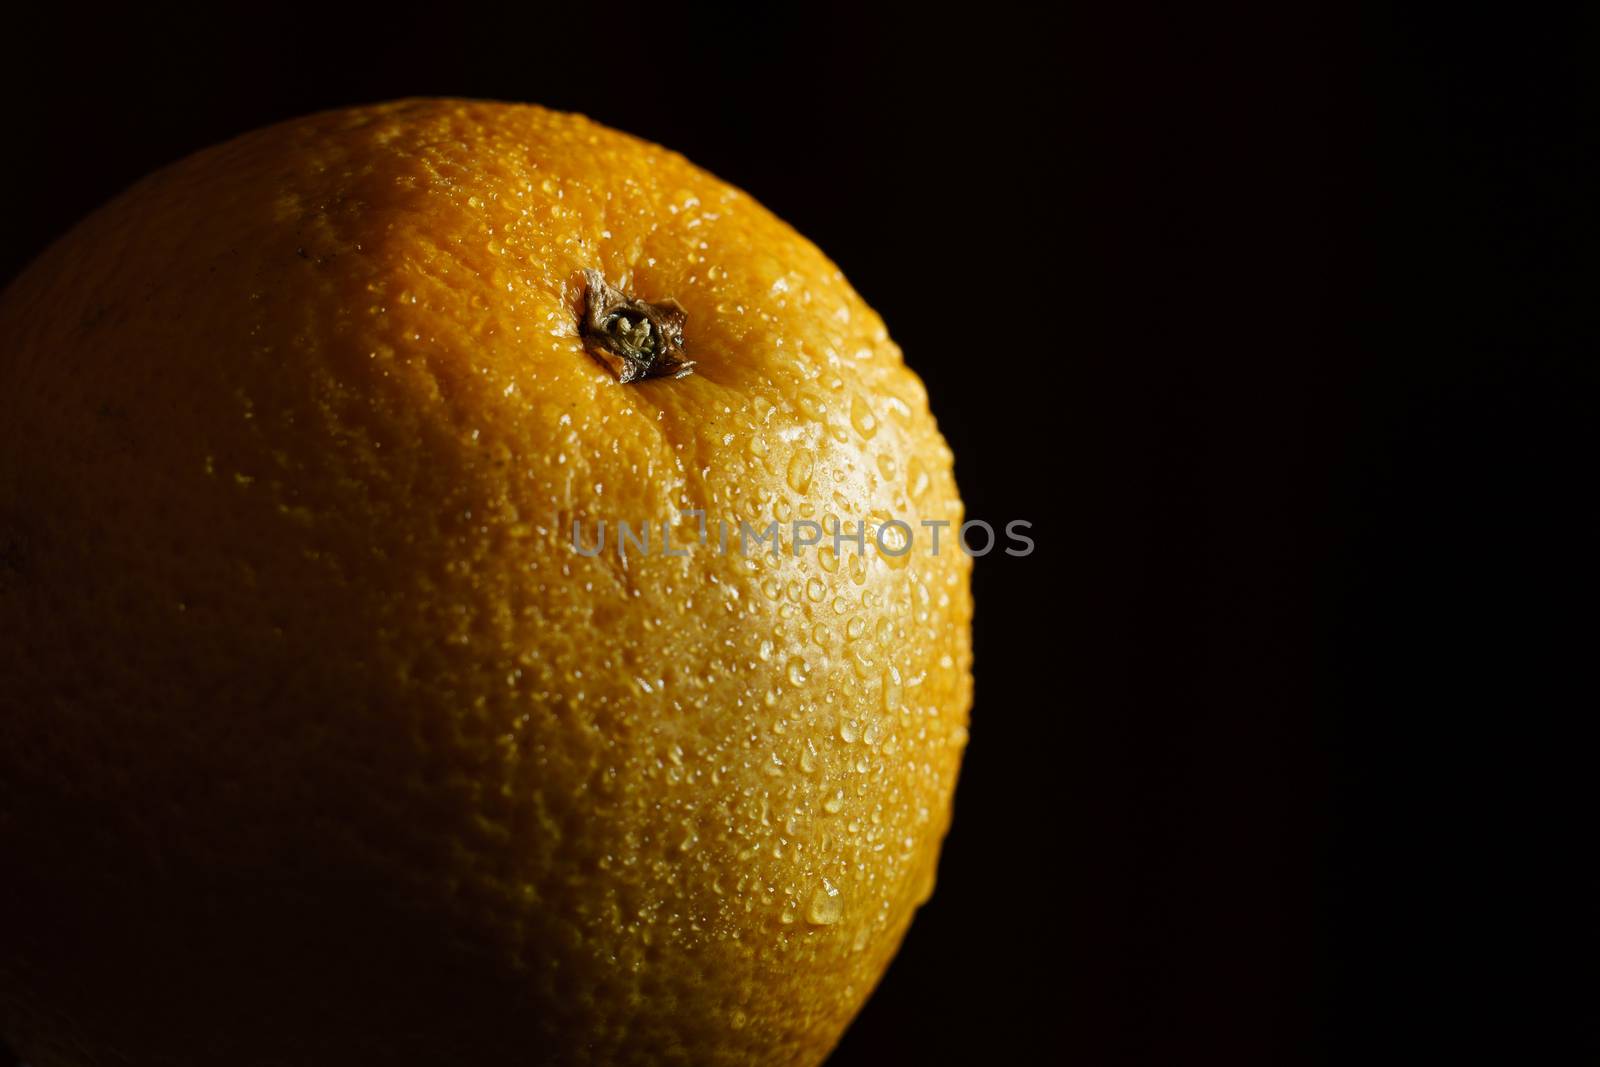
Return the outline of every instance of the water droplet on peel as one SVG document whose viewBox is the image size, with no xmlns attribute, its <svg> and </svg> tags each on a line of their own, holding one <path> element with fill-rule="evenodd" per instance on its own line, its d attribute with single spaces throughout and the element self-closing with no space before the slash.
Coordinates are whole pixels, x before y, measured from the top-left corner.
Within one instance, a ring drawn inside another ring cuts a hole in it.
<svg viewBox="0 0 1600 1067">
<path fill-rule="evenodd" d="M 799 763 L 802 771 L 807 774 L 815 773 L 816 768 L 816 758 L 814 748 L 809 740 L 808 741 L 800 756 Z"/>
<path fill-rule="evenodd" d="M 802 411 L 813 421 L 821 421 L 826 418 L 827 408 L 826 403 L 811 392 L 803 392 L 798 399 L 798 403 Z"/>
<path fill-rule="evenodd" d="M 815 603 L 821 602 L 826 593 L 826 586 L 819 578 L 813 577 L 808 580 L 805 589 L 806 598 Z"/>
<path fill-rule="evenodd" d="M 809 488 L 812 478 L 814 461 L 811 452 L 803 449 L 795 452 L 790 461 L 787 471 L 787 481 L 791 489 L 798 493 L 805 493 Z"/>
<path fill-rule="evenodd" d="M 836 814 L 842 809 L 844 801 L 844 794 L 842 789 L 836 789 L 835 793 L 824 802 L 823 807 L 826 812 L 830 814 Z"/>
<path fill-rule="evenodd" d="M 908 487 L 910 494 L 913 498 L 920 497 L 928 489 L 930 482 L 929 476 L 919 461 L 913 459 L 908 466 Z"/>
<path fill-rule="evenodd" d="M 822 885 L 813 896 L 807 912 L 807 921 L 814 925 L 830 925 L 838 922 L 842 916 L 843 902 L 838 889 L 824 878 Z"/>
<path fill-rule="evenodd" d="M 798 686 L 802 685 L 807 681 L 806 663 L 799 657 L 792 657 L 787 666 L 787 676 L 791 684 Z"/>
<path fill-rule="evenodd" d="M 854 743 L 857 739 L 859 735 L 857 725 L 854 720 L 848 720 L 840 725 L 839 732 L 840 738 L 846 743 Z"/>
<path fill-rule="evenodd" d="M 882 677 L 883 685 L 883 704 L 885 711 L 892 713 L 898 711 L 903 701 L 903 687 L 898 669 L 891 664 L 884 672 Z"/>
<path fill-rule="evenodd" d="M 906 566 L 911 556 L 911 536 L 908 532 L 908 527 L 899 523 L 885 523 L 877 532 L 875 547 L 878 557 L 889 567 L 897 570 Z"/>
<path fill-rule="evenodd" d="M 858 395 L 852 398 L 850 415 L 852 424 L 863 437 L 870 438 L 875 434 L 877 427 L 877 420 L 870 407 L 864 399 Z"/>
<path fill-rule="evenodd" d="M 876 653 L 872 646 L 864 644 L 858 644 L 852 648 L 850 656 L 851 664 L 857 677 L 864 682 L 871 680 L 880 673 L 877 663 Z"/>
</svg>

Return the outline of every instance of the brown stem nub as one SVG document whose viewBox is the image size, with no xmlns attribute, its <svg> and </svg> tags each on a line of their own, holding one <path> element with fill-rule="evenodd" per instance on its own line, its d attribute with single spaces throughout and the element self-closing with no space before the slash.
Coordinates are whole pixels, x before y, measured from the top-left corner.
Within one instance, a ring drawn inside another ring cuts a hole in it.
<svg viewBox="0 0 1600 1067">
<path fill-rule="evenodd" d="M 683 358 L 683 331 L 687 315 L 674 299 L 652 304 L 635 298 L 606 283 L 599 270 L 585 270 L 585 311 L 580 330 L 592 353 L 611 368 L 620 382 L 627 383 L 651 377 L 683 378 L 693 373 L 694 362 Z"/>
</svg>

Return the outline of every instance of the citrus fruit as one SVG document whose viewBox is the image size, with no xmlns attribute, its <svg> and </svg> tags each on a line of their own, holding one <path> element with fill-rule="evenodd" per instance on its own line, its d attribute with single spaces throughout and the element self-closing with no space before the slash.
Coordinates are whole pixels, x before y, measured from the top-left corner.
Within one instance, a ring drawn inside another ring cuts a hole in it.
<svg viewBox="0 0 1600 1067">
<path fill-rule="evenodd" d="M 875 986 L 932 883 L 963 746 L 971 688 L 969 562 L 953 543 L 962 505 L 923 389 L 874 313 L 819 251 L 748 197 L 665 150 L 571 115 L 522 106 L 429 99 L 325 113 L 242 136 L 148 177 L 58 241 L 8 289 L 0 306 L 0 1022 L 34 1067 L 89 1064 L 817 1064 Z"/>
</svg>

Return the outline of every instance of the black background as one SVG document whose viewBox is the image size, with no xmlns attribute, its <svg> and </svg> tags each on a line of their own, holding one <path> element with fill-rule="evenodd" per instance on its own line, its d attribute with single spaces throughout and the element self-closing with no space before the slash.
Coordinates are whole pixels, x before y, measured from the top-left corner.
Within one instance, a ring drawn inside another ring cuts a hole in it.
<svg viewBox="0 0 1600 1067">
<path fill-rule="evenodd" d="M 413 94 L 486 96 L 572 109 L 674 148 L 756 196 L 819 243 L 882 314 L 929 387 L 972 517 L 1032 520 L 1039 551 L 978 566 L 978 703 L 940 885 L 883 983 L 831 1063 L 1360 1064 L 1392 1053 L 1431 1062 L 1561 1063 L 1595 1049 L 1594 881 L 1581 875 L 1593 845 L 1593 788 L 1577 725 L 1594 712 L 1595 580 L 1597 193 L 1594 27 L 1507 9 L 1407 15 L 1296 5 L 1046 14 L 982 5 L 943 15 L 808 5 L 715 14 L 649 4 L 351 9 L 241 5 L 235 14 L 68 10 L 24 16 L 8 36 L 0 275 L 8 278 L 77 218 L 150 169 L 246 129 L 315 109 Z"/>
</svg>

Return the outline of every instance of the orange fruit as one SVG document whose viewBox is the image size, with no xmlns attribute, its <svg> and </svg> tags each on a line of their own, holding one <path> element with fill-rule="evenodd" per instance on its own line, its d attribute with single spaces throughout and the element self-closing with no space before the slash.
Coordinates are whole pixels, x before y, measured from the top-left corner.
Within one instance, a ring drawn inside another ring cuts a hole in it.
<svg viewBox="0 0 1600 1067">
<path fill-rule="evenodd" d="M 971 690 L 969 560 L 952 545 L 962 506 L 924 391 L 874 313 L 819 251 L 755 202 L 674 154 L 573 115 L 492 103 L 413 101 L 321 114 L 249 134 L 153 174 L 62 238 L 0 301 L 0 1021 L 33 1067 L 88 1064 L 818 1064 L 882 974 L 933 880 L 963 745 Z M 873 524 L 865 546 L 822 540 L 794 522 Z M 781 552 L 738 544 L 738 522 L 780 524 Z"/>
</svg>

